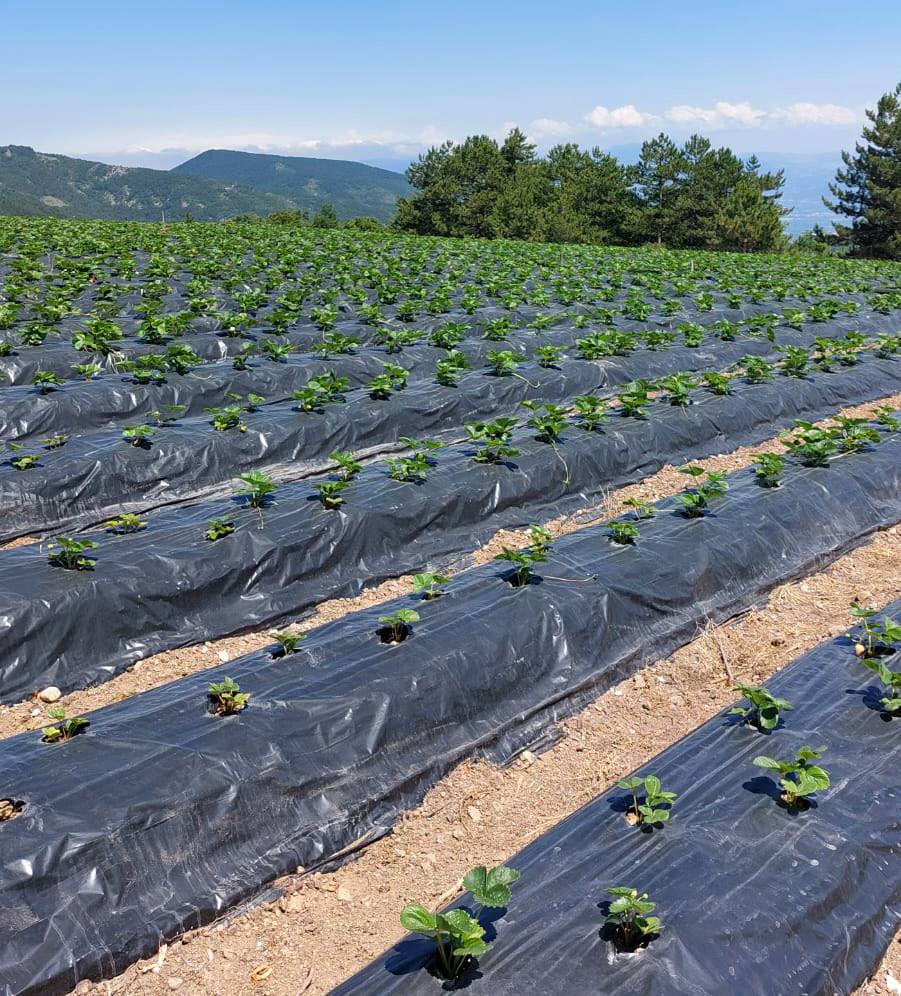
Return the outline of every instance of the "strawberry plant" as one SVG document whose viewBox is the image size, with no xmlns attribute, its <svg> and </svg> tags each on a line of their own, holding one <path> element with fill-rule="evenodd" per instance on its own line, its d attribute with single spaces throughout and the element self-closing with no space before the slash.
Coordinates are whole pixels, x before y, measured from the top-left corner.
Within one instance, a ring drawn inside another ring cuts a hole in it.
<svg viewBox="0 0 901 996">
<path fill-rule="evenodd" d="M 833 431 L 839 450 L 846 453 L 861 452 L 873 444 L 877 444 L 881 441 L 878 431 L 870 426 L 867 419 L 844 416 L 836 416 L 833 420 L 835 424 Z"/>
<path fill-rule="evenodd" d="M 7 445 L 12 452 L 17 452 L 20 454 L 12 459 L 12 457 L 6 462 L 19 471 L 25 471 L 39 465 L 39 458 L 36 454 L 21 453 L 23 445 L 10 441 Z"/>
<path fill-rule="evenodd" d="M 690 403 L 690 391 L 697 386 L 697 382 L 686 373 L 678 373 L 658 380 L 658 387 L 664 390 L 670 405 L 684 407 Z"/>
<path fill-rule="evenodd" d="M 606 412 L 606 402 L 592 395 L 581 395 L 573 398 L 573 403 L 576 410 L 576 417 L 580 426 L 587 431 L 595 431 L 600 425 L 608 420 L 608 416 Z"/>
<path fill-rule="evenodd" d="M 739 360 L 736 365 L 736 369 L 740 370 L 749 384 L 760 384 L 770 379 L 772 371 L 768 363 L 761 357 L 753 355 L 746 355 Z"/>
<path fill-rule="evenodd" d="M 622 502 L 632 510 L 633 517 L 638 520 L 651 519 L 656 513 L 656 507 L 641 499 L 633 497 Z"/>
<path fill-rule="evenodd" d="M 532 525 L 529 532 L 531 543 L 526 549 L 516 550 L 503 546 L 501 553 L 495 555 L 494 560 L 505 561 L 513 565 L 513 572 L 508 579 L 512 587 L 520 587 L 528 584 L 532 579 L 532 569 L 535 564 L 545 562 L 551 545 L 551 535 L 549 530 L 536 525 Z"/>
<path fill-rule="evenodd" d="M 70 438 L 66 433 L 58 432 L 53 435 L 42 439 L 41 441 L 46 449 L 50 450 L 54 450 L 62 448 Z"/>
<path fill-rule="evenodd" d="M 411 584 L 416 594 L 425 600 L 435 599 L 447 593 L 444 587 L 450 580 L 447 576 L 431 572 L 424 572 L 414 575 L 411 579 Z"/>
<path fill-rule="evenodd" d="M 705 483 L 699 480 L 705 473 L 703 468 L 696 465 L 691 465 L 682 468 L 678 468 L 678 472 L 691 476 L 696 482 L 695 488 L 677 496 L 677 500 L 682 506 L 682 514 L 689 518 L 699 518 L 705 514 L 712 498 L 722 496 L 728 489 L 724 472 L 708 472 Z"/>
<path fill-rule="evenodd" d="M 684 345 L 691 348 L 699 347 L 703 341 L 705 333 L 704 327 L 694 323 L 681 323 L 675 330 L 683 335 Z"/>
<path fill-rule="evenodd" d="M 802 348 L 788 345 L 782 349 L 783 358 L 781 366 L 781 373 L 786 376 L 801 377 L 805 376 L 810 361 L 808 352 Z"/>
<path fill-rule="evenodd" d="M 346 478 L 316 482 L 312 485 L 314 489 L 318 493 L 320 502 L 324 508 L 333 510 L 339 508 L 343 501 L 343 493 L 350 483 L 350 479 Z"/>
<path fill-rule="evenodd" d="M 92 380 L 102 372 L 102 368 L 98 363 L 91 362 L 80 364 L 73 364 L 72 369 L 73 373 L 85 380 Z"/>
<path fill-rule="evenodd" d="M 146 522 L 140 519 L 138 515 L 130 513 L 123 513 L 118 517 L 108 521 L 104 527 L 109 531 L 116 534 L 125 534 L 134 533 L 143 530 L 146 526 Z"/>
<path fill-rule="evenodd" d="M 787 700 L 773 696 L 769 691 L 762 687 L 750 686 L 735 682 L 732 689 L 740 692 L 749 703 L 747 707 L 737 706 L 730 709 L 730 714 L 742 716 L 747 724 L 755 726 L 761 730 L 773 730 L 778 724 L 781 711 L 789 711 L 794 709 Z"/>
<path fill-rule="evenodd" d="M 415 610 L 407 609 L 399 609 L 396 613 L 379 617 L 379 621 L 382 625 L 378 632 L 382 642 L 394 644 L 402 642 L 411 634 L 411 624 L 420 621 L 420 616 Z"/>
<path fill-rule="evenodd" d="M 240 405 L 232 405 L 222 408 L 205 408 L 204 410 L 213 416 L 211 421 L 215 431 L 224 432 L 236 428 L 240 432 L 247 432 L 247 427 L 243 420 L 243 413 Z"/>
<path fill-rule="evenodd" d="M 473 459 L 478 462 L 499 464 L 503 462 L 508 458 L 518 456 L 520 451 L 508 445 L 513 429 L 517 423 L 516 418 L 502 417 L 492 422 L 465 423 L 464 427 L 470 440 L 482 444 L 481 448 L 473 455 Z"/>
<path fill-rule="evenodd" d="M 837 446 L 835 436 L 835 430 L 818 428 L 811 423 L 801 420 L 796 420 L 795 425 L 798 431 L 792 436 L 786 436 L 782 438 L 782 442 L 791 453 L 806 467 L 823 467 L 828 466 L 830 457 L 835 453 Z"/>
<path fill-rule="evenodd" d="M 68 570 L 76 570 L 80 571 L 93 570 L 97 560 L 84 555 L 86 551 L 98 547 L 97 542 L 89 540 L 76 540 L 60 534 L 53 538 L 57 546 L 48 550 L 48 563 L 53 566 L 58 566 Z"/>
<path fill-rule="evenodd" d="M 779 486 L 785 463 L 784 458 L 778 454 L 766 452 L 754 455 L 751 460 L 755 466 L 755 473 L 758 480 L 764 487 L 774 488 Z"/>
<path fill-rule="evenodd" d="M 773 771 L 780 775 L 779 784 L 782 789 L 782 801 L 791 808 L 795 808 L 802 802 L 808 801 L 807 797 L 818 791 L 828 788 L 830 784 L 828 773 L 821 767 L 812 763 L 820 757 L 825 750 L 825 746 L 814 749 L 805 745 L 798 750 L 794 760 L 778 761 L 763 755 L 755 757 L 752 762 L 756 766 Z"/>
<path fill-rule="evenodd" d="M 377 400 L 386 400 L 390 395 L 392 390 L 405 388 L 409 372 L 398 364 L 388 363 L 383 365 L 383 372 L 372 379 L 367 386 L 370 396 Z"/>
<path fill-rule="evenodd" d="M 253 343 L 244 343 L 241 348 L 232 358 L 232 368 L 238 371 L 243 371 L 248 369 L 250 358 L 255 354 L 256 348 Z"/>
<path fill-rule="evenodd" d="M 566 426 L 566 408 L 554 404 L 546 403 L 542 405 L 529 401 L 523 401 L 521 405 L 535 412 L 532 418 L 527 421 L 528 425 L 536 430 L 538 440 L 552 444 L 558 442 L 562 433 Z"/>
<path fill-rule="evenodd" d="M 351 337 L 342 335 L 338 333 L 330 333 L 323 336 L 322 342 L 319 345 L 318 354 L 321 359 L 327 359 L 334 356 L 352 353 L 355 347 L 359 345 L 359 341 Z"/>
<path fill-rule="evenodd" d="M 472 326 L 461 323 L 447 323 L 432 332 L 429 337 L 432 344 L 436 347 L 451 351 L 464 339 L 466 331 Z"/>
<path fill-rule="evenodd" d="M 287 631 L 282 631 L 272 630 L 269 635 L 277 641 L 279 649 L 271 655 L 275 658 L 287 656 L 296 652 L 299 645 L 306 637 L 306 633 L 298 633 Z"/>
<path fill-rule="evenodd" d="M 57 387 L 64 384 L 64 380 L 54 372 L 41 370 L 35 373 L 31 381 L 32 385 L 38 387 L 40 394 L 45 395 Z"/>
<path fill-rule="evenodd" d="M 877 423 L 894 432 L 901 430 L 901 421 L 895 416 L 894 411 L 891 406 L 880 406 L 874 409 L 874 418 Z"/>
<path fill-rule="evenodd" d="M 718 395 L 729 395 L 731 388 L 732 375 L 727 373 L 709 372 L 701 374 L 701 380 L 704 386 L 712 393 Z"/>
<path fill-rule="evenodd" d="M 42 741 L 48 743 L 56 743 L 68 741 L 78 734 L 83 733 L 90 724 L 88 720 L 81 717 L 67 718 L 65 710 L 61 707 L 48 709 L 48 716 L 57 724 L 42 728 Z"/>
<path fill-rule="evenodd" d="M 329 454 L 329 459 L 339 465 L 342 480 L 351 481 L 362 469 L 362 465 L 353 455 L 351 451 L 336 451 Z"/>
<path fill-rule="evenodd" d="M 449 980 L 456 979 L 471 960 L 488 951 L 491 947 L 484 940 L 485 930 L 477 920 L 484 908 L 505 908 L 511 899 L 511 885 L 521 876 L 513 869 L 503 866 L 488 869 L 482 866 L 473 869 L 464 876 L 463 883 L 477 904 L 471 913 L 464 909 L 454 909 L 445 914 L 432 913 L 420 904 L 407 904 L 400 913 L 400 921 L 405 930 L 426 935 L 435 942 L 439 971 Z"/>
<path fill-rule="evenodd" d="M 486 356 L 490 368 L 493 374 L 499 377 L 512 375 L 515 372 L 518 365 L 518 358 L 516 354 L 510 351 L 489 351 Z"/>
<path fill-rule="evenodd" d="M 123 427 L 122 434 L 122 439 L 134 447 L 148 449 L 151 444 L 151 440 L 155 433 L 155 429 L 151 425 L 142 424 L 142 425 Z"/>
<path fill-rule="evenodd" d="M 888 668 L 884 661 L 875 659 L 863 659 L 861 664 L 876 673 L 889 693 L 879 700 L 886 712 L 891 713 L 901 712 L 901 671 L 894 671 Z"/>
<path fill-rule="evenodd" d="M 458 350 L 451 350 L 446 357 L 437 361 L 435 369 L 435 378 L 437 383 L 444 386 L 455 386 L 463 371 L 473 369 L 464 354 Z"/>
<path fill-rule="evenodd" d="M 208 696 L 213 713 L 218 716 L 227 716 L 237 714 L 245 708 L 250 697 L 250 693 L 242 693 L 238 684 L 231 677 L 225 677 L 223 681 L 219 683 L 210 682 Z"/>
<path fill-rule="evenodd" d="M 562 348 L 549 345 L 545 345 L 536 348 L 533 352 L 533 356 L 538 365 L 544 368 L 555 368 L 557 364 L 563 356 L 563 352 Z"/>
<path fill-rule="evenodd" d="M 616 396 L 620 404 L 621 415 L 629 417 L 642 417 L 646 414 L 645 410 L 650 401 L 649 392 L 653 387 L 652 383 L 642 378 L 633 382 Z"/>
<path fill-rule="evenodd" d="M 204 533 L 204 538 L 210 542 L 214 542 L 231 534 L 235 531 L 235 524 L 231 519 L 223 518 L 208 519 L 209 527 Z"/>
<path fill-rule="evenodd" d="M 251 507 L 259 509 L 269 502 L 269 498 L 277 489 L 277 484 L 274 479 L 260 471 L 252 470 L 238 475 L 244 487 L 238 486 L 236 492 L 237 496 L 246 496 Z"/>
<path fill-rule="evenodd" d="M 660 918 L 648 915 L 656 909 L 656 903 L 648 901 L 647 893 L 639 895 L 637 889 L 626 887 L 612 887 L 605 890 L 616 897 L 609 905 L 605 923 L 612 932 L 615 945 L 621 951 L 631 952 L 646 944 L 664 928 Z"/>
<path fill-rule="evenodd" d="M 633 544 L 639 535 L 639 531 L 637 527 L 633 522 L 626 520 L 611 520 L 607 524 L 612 540 L 619 544 L 626 545 Z"/>
<path fill-rule="evenodd" d="M 632 796 L 632 809 L 628 816 L 629 822 L 635 825 L 651 825 L 660 824 L 668 821 L 672 804 L 677 797 L 675 793 L 662 790 L 660 780 L 655 776 L 649 775 L 644 777 L 634 776 L 617 782 L 617 787 L 630 792 Z M 644 791 L 643 801 L 639 803 L 639 792 Z"/>
</svg>

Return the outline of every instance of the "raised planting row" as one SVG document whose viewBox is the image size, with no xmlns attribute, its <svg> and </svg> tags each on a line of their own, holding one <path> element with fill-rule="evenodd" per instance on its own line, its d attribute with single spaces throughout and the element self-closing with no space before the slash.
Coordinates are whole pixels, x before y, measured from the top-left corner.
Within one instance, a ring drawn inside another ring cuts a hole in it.
<svg viewBox="0 0 901 996">
<path fill-rule="evenodd" d="M 695 371 L 706 369 L 701 380 L 720 393 L 742 380 L 760 383 L 776 373 L 803 379 L 812 373 L 841 371 L 871 356 L 891 360 L 901 349 L 901 337 L 883 337 L 876 343 L 851 334 L 837 341 L 818 340 L 808 351 L 787 341 L 774 352 L 767 341 L 722 344 L 713 352 L 688 348 L 643 352 L 612 360 L 579 361 L 556 358 L 546 363 L 517 364 L 515 354 L 505 351 L 491 353 L 492 365 L 465 375 L 452 385 L 415 378 L 416 364 L 394 364 L 391 375 L 378 372 L 368 385 L 355 391 L 339 365 L 326 365 L 297 390 L 292 403 L 263 405 L 261 397 L 244 396 L 199 418 L 182 418 L 171 410 L 156 410 L 147 421 L 70 437 L 60 432 L 44 438 L 41 444 L 7 443 L 6 473 L 0 472 L 0 541 L 24 534 L 95 523 L 112 512 L 143 513 L 157 506 L 207 495 L 244 470 L 263 469 L 280 479 L 296 479 L 324 470 L 336 448 L 364 455 L 403 449 L 402 437 L 428 434 L 443 441 L 464 439 L 463 422 L 512 414 L 522 402 L 560 403 L 587 392 L 609 395 L 615 386 L 635 378 L 663 378 L 663 387 L 681 384 L 686 399 Z M 387 369 L 370 356 L 369 371 Z M 737 360 L 728 377 L 720 373 L 731 360 Z"/>
<path fill-rule="evenodd" d="M 155 343 L 184 334 L 222 331 L 235 337 L 252 328 L 329 330 L 341 319 L 374 326 L 387 322 L 404 324 L 457 309 L 472 316 L 487 304 L 511 311 L 524 303 L 540 309 L 568 306 L 604 307 L 643 321 L 655 314 L 670 316 L 695 312 L 741 314 L 764 303 L 779 303 L 819 321 L 856 308 L 884 311 L 898 305 L 899 274 L 890 264 L 805 261 L 783 257 L 757 257 L 567 246 L 560 247 L 328 233 L 261 226 L 190 225 L 166 229 L 143 226 L 3 220 L 0 224 L 0 352 L 24 354 L 69 343 L 74 353 L 108 355 L 139 340 Z"/>
<path fill-rule="evenodd" d="M 271 402 L 288 400 L 308 377 L 334 367 L 358 387 L 382 372 L 373 361 L 402 363 L 411 378 L 422 376 L 448 387 L 467 369 L 494 363 L 493 356 L 510 354 L 550 367 L 567 354 L 590 360 L 627 355 L 641 349 L 661 351 L 678 344 L 694 350 L 715 348 L 721 343 L 767 341 L 781 345 L 807 344 L 811 339 L 826 343 L 846 336 L 881 335 L 888 341 L 897 336 L 898 318 L 874 315 L 868 320 L 842 318 L 807 324 L 782 313 L 758 313 L 742 323 L 725 320 L 705 325 L 668 319 L 655 326 L 629 320 L 615 329 L 593 321 L 585 313 L 565 312 L 546 316 L 548 322 L 516 322 L 507 315 L 505 326 L 496 327 L 501 318 L 481 325 L 461 322 L 433 322 L 430 332 L 381 326 L 368 336 L 370 349 L 360 347 L 368 340 L 358 327 L 316 334 L 299 354 L 287 337 L 264 338 L 261 344 L 246 342 L 229 362 L 201 365 L 201 358 L 187 345 L 172 342 L 164 351 L 146 354 L 139 363 L 91 363 L 79 368 L 71 382 L 45 371 L 29 387 L 8 388 L 0 394 L 0 434 L 9 441 L 61 429 L 67 432 L 118 423 L 142 413 L 177 405 L 181 414 L 197 415 L 210 405 L 227 405 L 232 394 Z M 750 350 L 757 353 L 773 347 L 764 344 Z M 482 336 L 469 337 L 475 328 Z M 354 358 L 359 349 L 364 358 Z"/>
<path fill-rule="evenodd" d="M 501 759 L 547 735 L 552 723 L 648 661 L 665 657 L 708 619 L 718 622 L 755 603 L 772 587 L 815 570 L 858 544 L 873 530 L 901 521 L 901 439 L 897 434 L 867 453 L 850 454 L 826 468 L 791 468 L 780 487 L 761 489 L 747 472 L 706 481 L 707 515 L 691 500 L 665 502 L 641 526 L 637 544 L 617 544 L 602 527 L 569 534 L 551 545 L 539 530 L 527 550 L 505 552 L 506 569 L 489 566 L 464 572 L 448 584 L 428 584 L 430 598 L 400 599 L 342 618 L 306 636 L 156 689 L 82 717 L 52 716 L 44 735 L 27 733 L 0 743 L 1 794 L 19 814 L 0 825 L 4 858 L 0 873 L 0 974 L 10 995 L 65 993 L 83 979 L 112 975 L 180 931 L 210 921 L 281 873 L 316 866 L 364 835 L 385 832 L 400 809 L 416 804 L 427 787 L 461 759 L 485 751 Z M 74 729 L 63 725 L 80 718 L 88 722 Z"/>
<path fill-rule="evenodd" d="M 438 914 L 413 904 L 401 911 L 401 924 L 416 932 L 333 992 L 333 996 L 423 996 L 451 988 L 449 977 L 475 996 L 510 992 L 528 996 L 569 996 L 574 993 L 719 996 L 832 996 L 849 993 L 873 972 L 896 929 L 901 906 L 898 817 L 901 788 L 901 671 L 901 624 L 901 601 L 855 629 L 858 647 L 847 637 L 823 643 L 779 672 L 763 688 L 736 686 L 745 701 L 699 728 L 545 834 L 512 859 L 511 868 L 475 869 L 463 882 L 472 892 Z M 894 694 L 884 683 L 893 674 Z"/>
<path fill-rule="evenodd" d="M 896 434 L 899 422 L 890 409 L 880 410 L 877 422 L 841 417 L 829 431 L 809 428 L 809 421 L 846 405 L 886 396 L 901 387 L 901 362 L 871 358 L 841 372 L 740 384 L 732 395 L 692 389 L 693 381 L 681 376 L 666 381 L 664 401 L 649 402 L 647 385 L 620 392 L 618 407 L 607 413 L 603 400 L 587 395 L 576 398 L 577 415 L 568 417 L 560 405 L 526 407 L 525 418 L 469 424 L 470 443 L 443 449 L 438 441 L 407 439 L 407 454 L 364 465 L 349 452 L 337 453 L 336 473 L 283 484 L 256 470 L 241 475 L 238 495 L 163 509 L 145 519 L 128 512 L 108 521 L 105 531 L 58 536 L 46 546 L 28 545 L 0 552 L 0 585 L 4 606 L 5 654 L 0 666 L 0 700 L 16 701 L 51 683 L 66 690 L 104 681 L 140 658 L 171 648 L 291 619 L 325 598 L 358 594 L 365 586 L 426 566 L 434 569 L 504 527 L 542 520 L 585 505 L 607 489 L 631 483 L 663 466 L 770 439 L 774 429 L 804 418 L 791 444 L 799 463 L 823 466 L 842 454 L 869 449 Z M 628 520 L 610 528 L 623 540 L 638 527 Z"/>
</svg>

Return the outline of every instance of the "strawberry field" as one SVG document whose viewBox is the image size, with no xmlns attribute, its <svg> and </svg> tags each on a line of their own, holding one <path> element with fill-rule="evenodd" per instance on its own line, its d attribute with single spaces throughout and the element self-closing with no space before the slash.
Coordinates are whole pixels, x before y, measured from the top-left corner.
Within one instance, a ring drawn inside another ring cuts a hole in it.
<svg viewBox="0 0 901 996">
<path fill-rule="evenodd" d="M 124 974 L 177 938 L 215 924 L 286 876 L 332 869 L 390 829 L 463 762 L 502 764 L 549 747 L 570 717 L 713 627 L 760 607 L 773 589 L 809 578 L 901 521 L 901 265 L 874 261 L 421 238 L 244 224 L 169 226 L 0 219 L 0 718 L 0 994 L 50 996 Z M 882 602 L 848 590 L 848 634 L 802 657 L 765 687 L 731 677 L 736 705 L 660 755 L 520 850 L 505 841 L 509 863 L 484 861 L 462 880 L 469 894 L 442 912 L 417 897 L 378 913 L 384 956 L 307 984 L 320 993 L 360 969 L 339 993 L 522 992 L 850 993 L 874 968 L 898 924 L 898 609 L 898 557 L 885 563 Z M 247 654 L 225 653 L 142 685 L 144 663 L 248 634 L 258 641 Z M 314 614 L 334 598 L 357 600 L 319 625 Z M 664 490 L 616 495 L 668 473 Z M 207 994 L 199 974 L 186 991 Z"/>
</svg>

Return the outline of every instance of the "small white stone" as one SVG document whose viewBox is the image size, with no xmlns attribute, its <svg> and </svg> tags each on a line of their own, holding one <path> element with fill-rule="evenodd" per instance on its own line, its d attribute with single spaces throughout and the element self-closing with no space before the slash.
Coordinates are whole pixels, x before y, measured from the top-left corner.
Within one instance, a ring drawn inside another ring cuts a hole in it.
<svg viewBox="0 0 901 996">
<path fill-rule="evenodd" d="M 167 981 L 168 987 L 173 990 L 175 990 L 182 986 L 184 980 L 180 977 L 172 976 Z"/>
<path fill-rule="evenodd" d="M 228 652 L 224 650 L 220 650 L 218 653 L 218 656 L 221 662 L 225 663 L 230 662 L 231 658 Z"/>
<path fill-rule="evenodd" d="M 62 696 L 62 694 L 59 688 L 55 686 L 48 686 L 39 692 L 38 696 L 41 701 L 48 703 L 53 703 L 59 701 Z"/>
</svg>

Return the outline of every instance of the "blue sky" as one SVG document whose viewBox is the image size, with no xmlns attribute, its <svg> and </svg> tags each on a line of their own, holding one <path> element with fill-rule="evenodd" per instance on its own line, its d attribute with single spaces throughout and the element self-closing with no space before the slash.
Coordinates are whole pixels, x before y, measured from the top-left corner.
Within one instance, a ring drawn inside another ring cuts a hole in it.
<svg viewBox="0 0 901 996">
<path fill-rule="evenodd" d="M 820 153 L 849 147 L 859 134 L 864 109 L 897 83 L 901 72 L 901 3 L 866 0 L 853 5 L 825 0 L 786 0 L 739 5 L 694 0 L 644 3 L 461 1 L 451 4 L 392 2 L 291 3 L 280 0 L 156 0 L 152 3 L 44 0 L 40 5 L 2 0 L 3 26 L 0 48 L 0 142 L 135 165 L 170 166 L 210 146 L 368 160 L 404 160 L 434 142 L 478 132 L 500 136 L 514 122 L 545 147 L 564 139 L 608 148 L 631 144 L 663 129 L 678 138 L 699 131 L 742 152 Z"/>
</svg>

